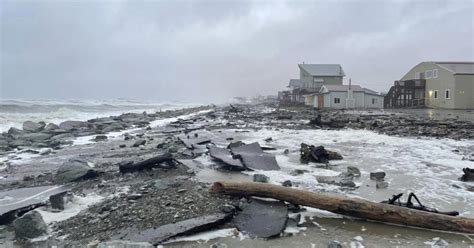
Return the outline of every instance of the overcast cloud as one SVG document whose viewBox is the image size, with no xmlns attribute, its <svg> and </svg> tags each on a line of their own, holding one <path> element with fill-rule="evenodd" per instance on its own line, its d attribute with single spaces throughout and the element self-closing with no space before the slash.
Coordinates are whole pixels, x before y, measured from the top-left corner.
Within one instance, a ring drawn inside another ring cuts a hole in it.
<svg viewBox="0 0 474 248">
<path fill-rule="evenodd" d="M 271 1 L 267 2 L 257 1 L 74 1 L 66 1 L 1 1 L 1 76 L 0 97 L 5 98 L 59 98 L 108 99 L 122 97 L 160 101 L 221 101 L 234 96 L 247 96 L 275 94 L 287 85 L 289 78 L 299 78 L 297 63 L 341 63 L 347 75 L 345 82 L 352 78 L 353 82 L 378 91 L 387 91 L 390 85 L 420 61 L 474 61 L 474 0 L 436 1 L 305 1 L 291 2 Z"/>
</svg>

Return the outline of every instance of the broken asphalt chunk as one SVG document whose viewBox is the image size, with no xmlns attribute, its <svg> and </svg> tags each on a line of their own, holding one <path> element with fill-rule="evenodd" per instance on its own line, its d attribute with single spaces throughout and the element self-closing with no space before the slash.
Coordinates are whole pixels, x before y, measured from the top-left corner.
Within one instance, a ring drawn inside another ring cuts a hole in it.
<svg viewBox="0 0 474 248">
<path fill-rule="evenodd" d="M 252 200 L 249 205 L 244 208 L 232 221 L 241 232 L 248 235 L 253 238 L 268 238 L 278 236 L 285 228 L 288 218 L 288 209 L 286 205 L 279 201 L 268 201 L 253 199 Z"/>
<path fill-rule="evenodd" d="M 210 156 L 214 159 L 221 162 L 228 168 L 234 170 L 245 170 L 245 168 L 241 161 L 238 159 L 234 159 L 231 154 L 227 149 L 218 147 L 213 145 L 209 145 L 208 147 L 209 153 Z"/>
<path fill-rule="evenodd" d="M 23 188 L 0 192 L 0 225 L 8 224 L 19 215 L 27 211 L 43 205 L 48 201 L 49 197 L 58 194 L 64 193 L 69 189 L 65 186 L 56 186 L 45 186 L 37 187 Z"/>
<path fill-rule="evenodd" d="M 247 144 L 236 147 L 232 147 L 231 150 L 234 156 L 239 157 L 242 161 L 245 166 L 249 169 L 256 170 L 279 170 L 280 168 L 276 160 L 275 155 L 267 153 L 264 153 L 259 144 L 256 141 L 255 143 Z"/>
<path fill-rule="evenodd" d="M 156 228 L 152 228 L 141 231 L 135 232 L 131 232 L 129 229 L 118 237 L 123 240 L 128 240 L 138 242 L 148 242 L 154 245 L 157 245 L 171 238 L 182 235 L 186 235 L 202 231 L 207 230 L 214 227 L 224 223 L 228 221 L 232 218 L 233 214 L 231 213 L 226 214 L 222 213 L 220 214 L 210 215 L 193 218 L 182 221 L 161 226 Z"/>
</svg>

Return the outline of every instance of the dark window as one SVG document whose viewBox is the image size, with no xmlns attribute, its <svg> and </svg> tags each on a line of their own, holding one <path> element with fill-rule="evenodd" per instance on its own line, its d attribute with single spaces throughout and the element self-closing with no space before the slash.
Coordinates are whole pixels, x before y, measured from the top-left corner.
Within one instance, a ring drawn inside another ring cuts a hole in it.
<svg viewBox="0 0 474 248">
<path fill-rule="evenodd" d="M 334 98 L 334 103 L 336 104 L 340 103 L 340 98 Z"/>
<path fill-rule="evenodd" d="M 376 98 L 372 98 L 372 104 L 376 104 L 377 103 L 377 99 Z"/>
<path fill-rule="evenodd" d="M 450 90 L 445 90 L 445 97 L 446 99 L 450 99 Z"/>
<path fill-rule="evenodd" d="M 434 99 L 437 99 L 438 97 L 438 92 L 436 89 L 434 92 Z"/>
</svg>

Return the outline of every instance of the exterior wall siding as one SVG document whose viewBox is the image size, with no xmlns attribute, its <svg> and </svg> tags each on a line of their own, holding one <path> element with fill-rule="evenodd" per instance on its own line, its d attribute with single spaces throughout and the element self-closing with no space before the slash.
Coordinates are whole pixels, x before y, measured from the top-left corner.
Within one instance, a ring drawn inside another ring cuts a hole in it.
<svg viewBox="0 0 474 248">
<path fill-rule="evenodd" d="M 341 76 L 312 76 L 307 73 L 303 70 L 300 69 L 300 80 L 302 83 L 302 87 L 305 88 L 320 88 L 323 84 L 330 85 L 342 85 L 343 83 L 343 77 Z M 322 83 L 316 83 L 315 84 L 314 79 L 322 79 L 325 81 Z"/>
<path fill-rule="evenodd" d="M 474 109 L 474 75 L 455 75 L 455 87 L 454 91 L 451 92 L 453 98 L 454 98 L 455 103 L 455 108 L 460 109 Z"/>
<path fill-rule="evenodd" d="M 384 97 L 382 96 L 373 95 L 369 94 L 365 94 L 364 100 L 364 104 L 365 108 L 373 108 L 382 109 L 383 107 L 383 105 Z M 376 99 L 375 102 L 376 103 L 373 103 L 372 99 Z"/>
<path fill-rule="evenodd" d="M 432 62 L 423 62 L 411 69 L 401 80 L 402 81 L 414 79 L 417 72 L 425 72 L 428 70 L 438 69 L 438 78 L 432 78 L 426 79 L 425 93 L 424 91 L 426 107 L 452 109 L 470 109 L 474 108 L 474 101 L 473 97 L 474 93 L 474 75 L 455 75 L 450 71 L 443 68 Z M 449 98 L 444 97 L 446 90 L 449 90 Z M 437 90 L 437 98 L 435 98 L 435 93 Z M 417 95 L 422 93 L 415 92 Z"/>
<path fill-rule="evenodd" d="M 383 96 L 379 96 L 375 95 L 367 94 L 363 92 L 353 92 L 353 97 L 355 101 L 355 108 L 361 109 L 368 108 L 372 108 L 383 109 Z M 348 95 L 347 92 L 330 92 L 324 94 L 324 108 L 342 109 L 346 107 L 346 100 Z M 338 98 L 340 99 L 340 103 L 335 103 L 333 99 Z M 314 107 L 317 107 L 317 102 L 314 102 Z M 377 99 L 373 104 L 372 99 Z"/>
</svg>

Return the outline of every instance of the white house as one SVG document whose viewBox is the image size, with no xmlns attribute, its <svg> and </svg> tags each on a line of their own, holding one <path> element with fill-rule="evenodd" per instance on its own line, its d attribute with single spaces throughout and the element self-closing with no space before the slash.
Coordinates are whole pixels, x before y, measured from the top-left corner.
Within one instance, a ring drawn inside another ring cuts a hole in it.
<svg viewBox="0 0 474 248">
<path fill-rule="evenodd" d="M 346 109 L 357 108 L 361 109 L 368 108 L 377 108 L 382 109 L 383 105 L 384 97 L 376 92 L 372 90 L 364 88 L 358 85 L 323 85 L 318 93 L 309 94 L 305 96 L 307 105 L 311 105 L 316 108 L 323 108 Z"/>
</svg>

